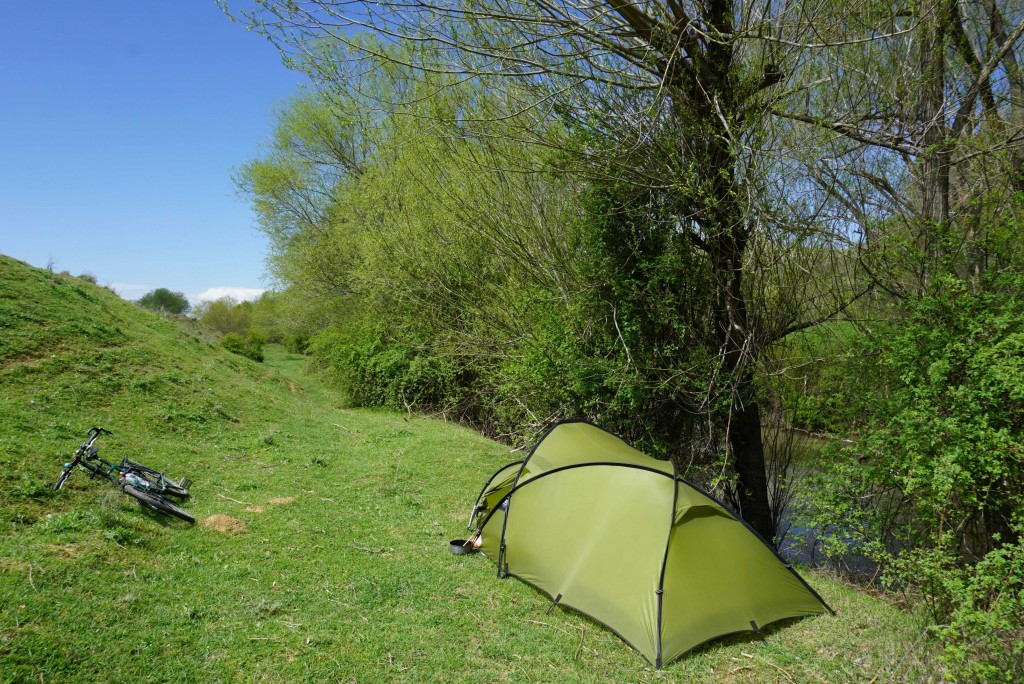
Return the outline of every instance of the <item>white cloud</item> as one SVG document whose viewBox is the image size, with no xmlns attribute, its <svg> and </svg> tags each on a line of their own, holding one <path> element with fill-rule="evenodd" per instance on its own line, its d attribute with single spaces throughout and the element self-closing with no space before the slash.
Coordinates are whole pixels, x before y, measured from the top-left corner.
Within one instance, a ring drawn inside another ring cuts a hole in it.
<svg viewBox="0 0 1024 684">
<path fill-rule="evenodd" d="M 206 290 L 195 296 L 194 300 L 197 302 L 218 300 L 228 296 L 236 301 L 256 300 L 267 290 L 263 288 L 221 287 L 213 287 Z"/>
</svg>

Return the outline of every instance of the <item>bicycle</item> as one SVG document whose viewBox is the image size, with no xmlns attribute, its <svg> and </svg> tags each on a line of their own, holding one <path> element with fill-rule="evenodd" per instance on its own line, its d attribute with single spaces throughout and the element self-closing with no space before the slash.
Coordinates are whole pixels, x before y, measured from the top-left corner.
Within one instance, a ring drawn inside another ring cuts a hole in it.
<svg viewBox="0 0 1024 684">
<path fill-rule="evenodd" d="M 95 442 L 101 434 L 112 435 L 110 431 L 100 427 L 91 427 L 87 434 L 87 441 L 76 450 L 71 461 L 64 464 L 64 469 L 54 487 L 55 491 L 61 489 L 76 466 L 80 466 L 89 471 L 91 478 L 102 477 L 119 487 L 126 494 L 136 499 L 143 505 L 157 512 L 182 519 L 193 524 L 196 520 L 191 514 L 167 500 L 167 494 L 182 499 L 188 498 L 191 481 L 187 477 L 177 481 L 168 478 L 160 472 L 124 457 L 120 464 L 114 464 L 100 457 Z"/>
</svg>

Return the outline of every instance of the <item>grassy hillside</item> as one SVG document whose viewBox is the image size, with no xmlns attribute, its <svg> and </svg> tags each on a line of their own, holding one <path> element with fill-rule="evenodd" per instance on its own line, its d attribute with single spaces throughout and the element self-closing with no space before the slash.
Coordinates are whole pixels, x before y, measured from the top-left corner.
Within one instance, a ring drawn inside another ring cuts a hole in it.
<svg viewBox="0 0 1024 684">
<path fill-rule="evenodd" d="M 226 353 L 181 328 L 83 280 L 52 274 L 0 256 L 0 681 L 192 681 L 519 682 L 680 681 L 759 682 L 926 681 L 934 676 L 917 621 L 886 603 L 815 572 L 808 578 L 839 613 L 767 631 L 765 643 L 744 638 L 715 643 L 658 672 L 606 630 L 566 610 L 545 614 L 550 600 L 515 580 L 496 580 L 493 565 L 481 556 L 451 557 L 446 542 L 463 534 L 467 509 L 486 476 L 510 458 L 507 449 L 451 424 L 419 417 L 342 409 L 316 379 L 303 374 L 301 359 L 273 348 L 263 366 Z M 185 507 L 206 524 L 194 526 L 148 513 L 112 487 L 76 472 L 63 492 L 50 491 L 62 465 L 92 424 L 113 430 L 99 445 L 111 461 L 127 454 L 174 474 L 192 477 L 194 497 Z"/>
</svg>

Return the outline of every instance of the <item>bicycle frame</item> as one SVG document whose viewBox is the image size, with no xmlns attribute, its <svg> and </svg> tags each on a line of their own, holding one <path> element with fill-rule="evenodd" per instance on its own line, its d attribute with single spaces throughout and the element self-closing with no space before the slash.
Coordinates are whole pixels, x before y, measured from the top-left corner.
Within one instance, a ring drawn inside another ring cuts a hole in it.
<svg viewBox="0 0 1024 684">
<path fill-rule="evenodd" d="M 95 442 L 99 435 L 111 432 L 99 427 L 92 427 L 88 433 L 88 439 L 74 454 L 71 462 L 65 464 L 63 471 L 54 487 L 55 491 L 61 489 L 76 466 L 81 466 L 90 472 L 92 478 L 102 477 L 121 489 L 123 493 L 135 499 L 142 505 L 159 513 L 194 523 L 195 519 L 192 514 L 170 502 L 167 495 L 183 499 L 189 496 L 188 488 L 192 481 L 185 477 L 176 482 L 166 477 L 160 472 L 124 458 L 120 464 L 114 464 L 100 457 Z"/>
<path fill-rule="evenodd" d="M 132 463 L 126 458 L 119 464 L 111 463 L 98 455 L 98 448 L 94 444 L 101 433 L 111 434 L 108 430 L 98 427 L 93 427 L 88 432 L 89 438 L 75 453 L 71 462 L 65 464 L 65 471 L 68 475 L 76 466 L 81 466 L 91 473 L 90 477 L 101 477 L 118 486 L 125 485 L 126 476 L 136 473 L 144 473 L 150 475 L 155 481 L 145 477 L 130 478 L 130 484 L 140 489 L 162 495 L 167 489 L 167 480 L 163 474 L 140 464 Z M 58 484 L 58 489 L 66 479 L 66 474 Z M 95 460 L 98 464 L 90 463 Z"/>
</svg>

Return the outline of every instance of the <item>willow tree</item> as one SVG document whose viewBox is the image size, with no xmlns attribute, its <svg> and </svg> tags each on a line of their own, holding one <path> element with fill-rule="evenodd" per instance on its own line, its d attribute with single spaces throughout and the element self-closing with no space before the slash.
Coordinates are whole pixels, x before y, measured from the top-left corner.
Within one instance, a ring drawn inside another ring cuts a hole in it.
<svg viewBox="0 0 1024 684">
<path fill-rule="evenodd" d="M 799 305 L 783 301 L 769 271 L 789 246 L 810 255 L 817 244 L 828 244 L 835 226 L 815 224 L 816 208 L 796 200 L 780 180 L 772 123 L 778 103 L 806 87 L 788 80 L 809 57 L 807 46 L 827 28 L 815 23 L 813 2 L 777 3 L 770 0 L 646 0 L 638 3 L 619 0 L 487 0 L 431 4 L 411 0 L 345 1 L 261 0 L 244 18 L 326 87 L 343 81 L 353 73 L 343 57 L 355 50 L 374 58 L 389 56 L 371 49 L 356 36 L 370 30 L 384 42 L 414 42 L 420 48 L 406 59 L 406 66 L 423 73 L 482 80 L 494 91 L 508 93 L 503 112 L 514 111 L 516 123 L 505 135 L 547 145 L 543 124 L 533 128 L 521 122 L 560 120 L 584 143 L 562 148 L 571 169 L 598 181 L 641 188 L 656 196 L 662 214 L 651 227 L 681 237 L 699 256 L 712 291 L 706 299 L 713 367 L 707 369 L 708 395 L 718 397 L 716 415 L 738 486 L 738 500 L 745 518 L 764 538 L 773 539 L 755 370 L 765 349 L 790 333 L 828 319 L 845 307 L 838 292 L 834 302 Z"/>
<path fill-rule="evenodd" d="M 809 178 L 833 200 L 836 214 L 865 237 L 864 264 L 876 284 L 896 300 L 920 297 L 936 272 L 950 271 L 978 280 L 988 265 L 997 266 L 1008 250 L 1004 240 L 996 235 L 1019 209 L 1024 149 L 1024 84 L 1019 64 L 1024 48 L 1024 5 L 1018 0 L 988 0 L 976 3 L 953 0 L 888 0 L 864 5 L 857 20 L 825 22 L 833 28 L 807 49 L 815 58 L 804 60 L 793 80 L 818 86 L 775 103 L 773 114 L 791 121 L 797 134 L 826 141 L 818 148 L 818 162 L 806 164 Z M 834 18 L 850 16 L 852 10 L 834 5 L 829 11 Z"/>
</svg>

